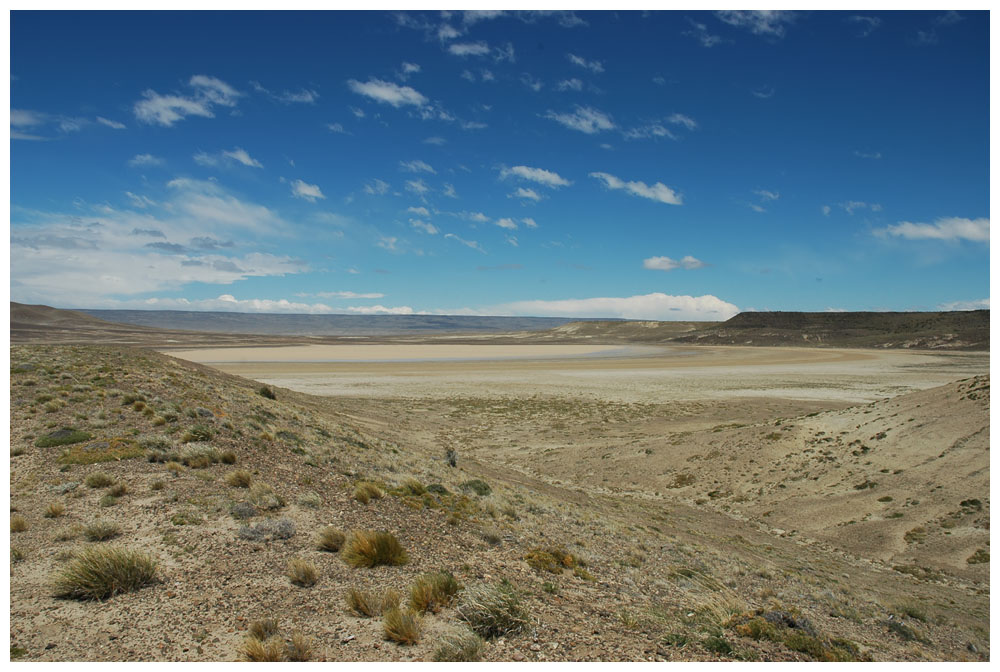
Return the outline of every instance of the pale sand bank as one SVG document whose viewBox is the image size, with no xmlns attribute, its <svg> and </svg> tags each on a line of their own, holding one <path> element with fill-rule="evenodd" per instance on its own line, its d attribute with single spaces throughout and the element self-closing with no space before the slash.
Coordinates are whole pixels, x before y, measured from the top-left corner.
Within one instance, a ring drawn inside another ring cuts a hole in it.
<svg viewBox="0 0 1000 672">
<path fill-rule="evenodd" d="M 634 346 L 584 345 L 518 345 L 456 344 L 452 345 L 430 344 L 363 344 L 325 345 L 317 344 L 296 346 L 213 348 L 165 351 L 172 356 L 203 364 L 280 362 L 285 363 L 384 362 L 481 361 L 520 359 L 543 359 L 597 356 L 606 357 L 636 356 L 650 354 L 665 354 L 668 348 Z"/>
</svg>

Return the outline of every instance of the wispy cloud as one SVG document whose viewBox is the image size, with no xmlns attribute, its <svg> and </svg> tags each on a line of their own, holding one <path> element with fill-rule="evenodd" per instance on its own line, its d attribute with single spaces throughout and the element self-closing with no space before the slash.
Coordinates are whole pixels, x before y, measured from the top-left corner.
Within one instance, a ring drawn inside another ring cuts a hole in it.
<svg viewBox="0 0 1000 672">
<path fill-rule="evenodd" d="M 692 26 L 692 30 L 684 31 L 683 34 L 694 38 L 705 48 L 710 48 L 715 46 L 722 42 L 721 36 L 711 34 L 706 25 L 688 18 L 688 22 Z"/>
<path fill-rule="evenodd" d="M 407 212 L 425 217 L 429 217 L 430 213 L 426 207 L 418 207 L 412 206 L 407 208 Z"/>
<path fill-rule="evenodd" d="M 643 267 L 650 270 L 671 271 L 678 268 L 690 270 L 706 267 L 705 263 L 692 256 L 688 255 L 678 261 L 666 256 L 651 257 L 643 260 Z"/>
<path fill-rule="evenodd" d="M 508 198 L 515 198 L 525 200 L 529 200 L 537 202 L 542 200 L 543 196 L 536 192 L 534 189 L 519 187 L 516 191 L 508 195 Z"/>
<path fill-rule="evenodd" d="M 682 205 L 682 196 L 660 182 L 650 185 L 640 181 L 625 181 L 613 175 L 602 172 L 593 172 L 588 174 L 594 178 L 603 181 L 606 187 L 613 190 L 624 190 L 630 194 L 667 204 Z"/>
<path fill-rule="evenodd" d="M 398 108 L 404 105 L 411 105 L 421 107 L 428 103 L 428 99 L 416 90 L 408 86 L 401 86 L 394 83 L 372 78 L 365 82 L 360 82 L 354 79 L 348 80 L 348 86 L 353 92 L 367 97 L 379 102 Z"/>
<path fill-rule="evenodd" d="M 452 239 L 469 248 L 480 252 L 484 254 L 486 253 L 477 241 L 467 240 L 451 233 L 443 235 L 445 239 Z"/>
<path fill-rule="evenodd" d="M 879 27 L 882 22 L 879 17 L 859 15 L 855 15 L 848 17 L 847 21 L 858 26 L 859 30 L 858 37 L 867 37 Z"/>
<path fill-rule="evenodd" d="M 439 146 L 447 144 L 447 140 L 441 137 L 437 136 L 432 136 L 423 140 L 424 144 Z"/>
<path fill-rule="evenodd" d="M 418 64 L 406 62 L 402 62 L 400 71 L 397 76 L 402 80 L 407 80 L 412 75 L 419 73 L 422 67 Z"/>
<path fill-rule="evenodd" d="M 332 132 L 344 134 L 349 134 L 345 129 L 341 123 L 329 123 L 325 126 Z"/>
<path fill-rule="evenodd" d="M 848 201 L 837 204 L 850 215 L 853 215 L 855 211 L 868 209 L 873 212 L 879 212 L 883 209 L 881 204 L 875 203 L 870 203 L 859 201 Z"/>
<path fill-rule="evenodd" d="M 217 154 L 210 154 L 203 152 L 198 153 L 193 156 L 194 160 L 201 165 L 210 166 L 216 166 L 222 164 L 235 162 L 249 167 L 260 168 L 264 166 L 258 161 L 250 156 L 246 150 L 237 147 L 232 150 L 224 150 Z"/>
<path fill-rule="evenodd" d="M 528 88 L 537 93 L 544 87 L 544 83 L 539 79 L 535 78 L 527 73 L 523 73 L 520 78 L 520 81 Z"/>
<path fill-rule="evenodd" d="M 595 60 L 589 61 L 582 57 L 571 53 L 567 53 L 567 58 L 571 63 L 584 68 L 596 74 L 604 73 L 604 67 L 602 62 Z"/>
<path fill-rule="evenodd" d="M 723 321 L 739 312 L 739 308 L 712 295 L 694 296 L 675 296 L 662 293 L 653 293 L 626 297 L 603 297 L 578 299 L 517 301 L 497 306 L 493 314 L 505 314 L 576 317 L 597 317 L 648 320 L 700 320 Z"/>
<path fill-rule="evenodd" d="M 360 293 L 352 291 L 323 291 L 314 293 L 300 293 L 295 296 L 305 297 L 314 296 L 318 298 L 356 299 L 375 299 L 384 298 L 385 294 L 376 292 Z"/>
<path fill-rule="evenodd" d="M 431 223 L 416 219 L 410 219 L 409 221 L 412 228 L 427 234 L 435 235 L 440 231 Z"/>
<path fill-rule="evenodd" d="M 429 191 L 429 188 L 422 179 L 418 179 L 414 180 L 407 180 L 405 186 L 407 190 L 421 196 Z"/>
<path fill-rule="evenodd" d="M 133 107 L 134 114 L 141 122 L 169 127 L 189 116 L 214 117 L 214 106 L 235 107 L 242 94 L 234 88 L 220 79 L 204 75 L 194 75 L 187 84 L 193 91 L 190 95 L 178 94 L 162 95 L 151 89 L 144 91 L 142 100 L 136 102 Z"/>
<path fill-rule="evenodd" d="M 544 117 L 556 121 L 568 128 L 588 134 L 595 134 L 599 132 L 614 129 L 615 125 L 610 116 L 602 111 L 586 106 L 577 105 L 572 113 L 559 113 L 549 110 Z"/>
<path fill-rule="evenodd" d="M 318 185 L 306 183 L 299 178 L 291 182 L 291 188 L 293 197 L 303 199 L 313 203 L 318 199 L 326 199 Z"/>
<path fill-rule="evenodd" d="M 563 80 L 558 83 L 556 87 L 558 91 L 565 91 L 570 90 L 580 92 L 583 87 L 583 83 L 580 79 L 572 78 L 567 80 Z"/>
<path fill-rule="evenodd" d="M 855 150 L 854 155 L 860 158 L 870 159 L 877 160 L 882 158 L 881 152 L 876 152 Z"/>
<path fill-rule="evenodd" d="M 943 311 L 959 311 L 982 310 L 990 310 L 990 298 L 983 299 L 968 301 L 958 301 L 939 304 L 936 308 Z"/>
<path fill-rule="evenodd" d="M 534 229 L 538 228 L 538 224 L 536 222 L 533 218 L 528 217 L 526 218 L 522 218 L 521 221 L 527 228 Z"/>
<path fill-rule="evenodd" d="M 389 183 L 379 179 L 375 179 L 365 185 L 364 188 L 365 193 L 372 195 L 383 195 L 387 193 L 390 187 Z"/>
<path fill-rule="evenodd" d="M 432 174 L 437 174 L 434 168 L 422 160 L 413 160 L 408 162 L 400 161 L 399 163 L 400 169 L 406 172 L 415 173 L 424 172 Z"/>
<path fill-rule="evenodd" d="M 462 57 L 469 56 L 484 56 L 490 53 L 490 48 L 486 42 L 481 41 L 473 43 L 453 43 L 449 45 L 448 52 L 454 55 Z"/>
<path fill-rule="evenodd" d="M 906 221 L 880 229 L 874 230 L 875 234 L 881 237 L 898 237 L 911 240 L 940 240 L 953 242 L 963 240 L 974 242 L 989 242 L 990 236 L 990 220 L 986 218 L 971 219 L 955 217 L 939 218 L 933 223 L 914 223 Z"/>
<path fill-rule="evenodd" d="M 513 176 L 538 183 L 551 188 L 557 188 L 571 185 L 572 183 L 555 172 L 539 168 L 518 165 L 509 168 L 501 166 L 500 173 L 501 180 Z"/>
<path fill-rule="evenodd" d="M 151 154 L 145 153 L 143 154 L 138 154 L 134 156 L 127 162 L 129 166 L 135 167 L 146 166 L 156 166 L 164 164 L 164 160 Z"/>
<path fill-rule="evenodd" d="M 748 11 L 732 10 L 722 10 L 715 13 L 719 20 L 729 25 L 748 30 L 753 34 L 758 35 L 779 38 L 784 37 L 786 24 L 792 23 L 796 16 L 791 12 L 780 10 L 752 10 Z"/>
<path fill-rule="evenodd" d="M 498 227 L 509 230 L 518 230 L 518 225 L 514 220 L 510 218 L 499 218 L 495 223 Z"/>
<path fill-rule="evenodd" d="M 275 93 L 266 88 L 256 81 L 249 82 L 256 92 L 261 93 L 279 102 L 287 104 L 299 103 L 306 104 L 313 104 L 319 98 L 319 94 L 315 90 L 302 88 L 297 91 L 291 91 L 285 90 L 279 93 Z"/>
<path fill-rule="evenodd" d="M 95 118 L 98 123 L 117 130 L 126 129 L 126 124 L 99 116 Z"/>
<path fill-rule="evenodd" d="M 755 97 L 761 99 L 769 99 L 775 95 L 775 89 L 772 87 L 760 87 L 755 89 L 751 90 L 751 94 Z"/>
</svg>

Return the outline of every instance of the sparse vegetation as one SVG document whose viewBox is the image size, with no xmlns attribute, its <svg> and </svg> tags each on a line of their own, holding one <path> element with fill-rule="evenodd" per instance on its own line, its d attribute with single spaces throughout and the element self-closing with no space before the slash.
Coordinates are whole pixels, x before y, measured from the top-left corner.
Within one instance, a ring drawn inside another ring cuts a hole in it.
<svg viewBox="0 0 1000 672">
<path fill-rule="evenodd" d="M 320 531 L 317 537 L 317 545 L 320 550 L 335 553 L 339 551 L 343 546 L 346 535 L 333 526 L 327 526 Z"/>
<path fill-rule="evenodd" d="M 65 512 L 65 506 L 59 502 L 50 502 L 47 506 L 43 514 L 44 517 L 49 518 L 57 518 L 62 516 Z"/>
<path fill-rule="evenodd" d="M 459 591 L 460 587 L 454 576 L 449 572 L 437 572 L 419 576 L 411 587 L 409 603 L 411 609 L 421 613 L 436 613 L 449 605 Z"/>
<path fill-rule="evenodd" d="M 114 482 L 114 478 L 103 472 L 94 472 L 87 476 L 84 482 L 90 488 L 96 489 L 111 486 Z"/>
<path fill-rule="evenodd" d="M 437 662 L 475 662 L 481 660 L 483 644 L 482 638 L 474 632 L 464 629 L 454 629 L 448 632 L 442 637 L 439 645 L 433 655 L 433 660 Z"/>
<path fill-rule="evenodd" d="M 415 612 L 408 610 L 402 610 L 396 606 L 385 611 L 383 615 L 383 631 L 385 639 L 404 645 L 414 645 L 419 641 L 421 626 L 421 619 Z"/>
<path fill-rule="evenodd" d="M 356 484 L 353 493 L 353 498 L 363 504 L 367 504 L 371 499 L 379 499 L 384 496 L 384 492 L 377 484 L 367 481 L 363 481 Z"/>
<path fill-rule="evenodd" d="M 379 616 L 389 609 L 398 608 L 401 600 L 399 593 L 392 589 L 385 590 L 380 596 L 364 590 L 353 588 L 348 590 L 346 598 L 348 609 L 360 616 L 371 618 Z"/>
<path fill-rule="evenodd" d="M 239 488 L 249 488 L 253 482 L 253 475 L 248 471 L 242 469 L 233 471 L 227 474 L 225 478 L 226 484 L 232 487 Z"/>
<path fill-rule="evenodd" d="M 83 534 L 88 540 L 96 542 L 109 540 L 120 535 L 121 529 L 119 525 L 111 521 L 97 520 L 83 527 Z"/>
<path fill-rule="evenodd" d="M 64 427 L 39 438 L 33 443 L 37 447 L 43 448 L 75 444 L 90 440 L 93 436 L 86 432 L 72 428 Z"/>
<path fill-rule="evenodd" d="M 260 641 L 264 641 L 279 634 L 280 626 L 278 619 L 272 618 L 266 618 L 252 621 L 247 631 L 251 637 Z"/>
<path fill-rule="evenodd" d="M 302 587 L 311 587 L 318 581 L 318 571 L 314 564 L 308 560 L 300 557 L 295 557 L 290 560 L 287 567 L 286 574 L 294 585 Z"/>
<path fill-rule="evenodd" d="M 485 481 L 478 479 L 471 479 L 460 484 L 460 488 L 466 492 L 473 493 L 480 497 L 485 497 L 491 494 L 492 488 Z"/>
<path fill-rule="evenodd" d="M 578 560 L 564 549 L 559 547 L 550 547 L 545 549 L 541 548 L 533 548 L 524 558 L 530 566 L 541 571 L 546 571 L 557 574 L 562 572 L 564 568 L 572 569 L 577 566 Z"/>
<path fill-rule="evenodd" d="M 251 662 L 279 662 L 284 660 L 285 648 L 284 642 L 278 637 L 273 637 L 266 640 L 262 641 L 254 637 L 247 637 L 242 644 L 240 648 L 240 652 L 245 660 Z"/>
<path fill-rule="evenodd" d="M 10 531 L 13 533 L 18 533 L 26 531 L 29 527 L 27 520 L 22 515 L 15 515 L 10 518 Z"/>
<path fill-rule="evenodd" d="M 306 662 L 310 660 L 312 655 L 311 643 L 309 639 L 300 633 L 294 633 L 291 638 L 287 646 L 286 655 L 286 659 L 291 662 Z"/>
<path fill-rule="evenodd" d="M 79 551 L 67 565 L 56 573 L 53 580 L 56 596 L 84 600 L 103 600 L 119 594 L 137 590 L 156 581 L 157 562 L 148 554 L 120 547 L 94 546 Z"/>
<path fill-rule="evenodd" d="M 406 564 L 409 560 L 407 553 L 395 536 L 387 532 L 379 532 L 360 530 L 355 530 L 349 537 L 342 553 L 345 562 L 356 567 L 372 567 L 380 565 L 386 565 L 393 566 Z"/>
<path fill-rule="evenodd" d="M 474 632 L 484 638 L 494 638 L 522 632 L 528 629 L 530 621 L 519 597 L 513 588 L 507 584 L 475 584 L 464 589 L 455 612 L 458 619 L 467 623 Z"/>
<path fill-rule="evenodd" d="M 281 539 L 288 539 L 294 536 L 296 530 L 294 523 L 290 520 L 284 518 L 276 520 L 269 519 L 252 526 L 243 526 L 238 530 L 237 535 L 240 539 L 257 542 Z"/>
<path fill-rule="evenodd" d="M 248 499 L 252 504 L 260 509 L 267 510 L 274 510 L 282 508 L 285 504 L 284 498 L 277 494 L 271 486 L 265 483 L 259 482 L 255 482 L 251 485 Z"/>
<path fill-rule="evenodd" d="M 275 392 L 268 386 L 263 386 L 258 389 L 259 395 L 268 399 L 275 400 L 276 396 Z"/>
</svg>

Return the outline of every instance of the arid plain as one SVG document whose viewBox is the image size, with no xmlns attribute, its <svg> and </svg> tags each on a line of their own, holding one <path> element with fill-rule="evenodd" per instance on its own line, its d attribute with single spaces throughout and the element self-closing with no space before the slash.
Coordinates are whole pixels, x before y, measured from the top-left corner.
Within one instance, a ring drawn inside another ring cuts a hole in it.
<svg viewBox="0 0 1000 672">
<path fill-rule="evenodd" d="M 229 660 L 261 657 L 253 635 L 267 616 L 280 620 L 280 632 L 259 642 L 274 658 L 332 660 L 989 660 L 989 353 L 970 351 L 622 343 L 619 338 L 562 344 L 524 335 L 382 339 L 364 343 L 135 331 L 52 311 L 30 318 L 11 350 L 12 656 L 33 660 Z M 52 586 L 81 551 L 109 544 L 148 553 L 158 564 L 157 576 L 141 589 L 98 601 L 65 599 Z M 409 553 L 406 564 L 361 568 L 315 539 L 330 530 L 389 531 Z M 419 613 L 407 641 L 390 632 L 389 611 L 357 604 L 359 594 L 377 602 L 391 589 Z M 429 603 L 418 598 L 418 586 L 442 572 L 454 577 L 458 592 Z M 473 613 L 483 595 L 503 596 L 503 628 L 491 630 Z M 304 585 L 290 573 L 293 562 L 312 566 L 315 582 Z M 53 320 L 63 325 L 50 343 L 39 342 Z M 95 526 L 113 530 L 111 541 L 93 541 Z M 102 333 L 114 333 L 117 345 L 94 345 Z"/>
</svg>

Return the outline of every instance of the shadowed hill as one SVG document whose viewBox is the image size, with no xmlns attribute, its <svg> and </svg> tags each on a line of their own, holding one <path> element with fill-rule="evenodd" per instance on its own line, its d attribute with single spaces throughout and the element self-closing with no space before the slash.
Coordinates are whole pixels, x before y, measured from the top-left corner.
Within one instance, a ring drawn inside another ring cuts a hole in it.
<svg viewBox="0 0 1000 672">
<path fill-rule="evenodd" d="M 708 329 L 674 338 L 675 342 L 699 344 L 779 346 L 783 345 L 844 347 L 989 350 L 989 310 L 944 312 L 828 312 L 816 313 L 794 312 L 743 312 L 721 324 Z"/>
</svg>

